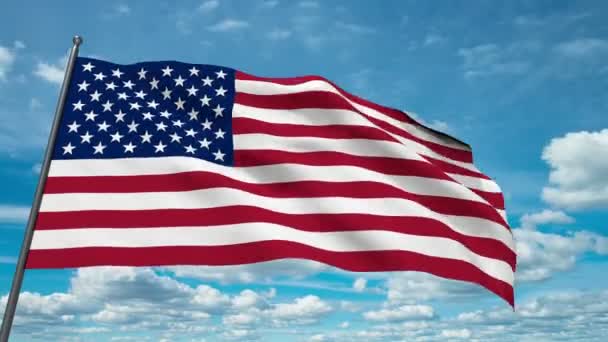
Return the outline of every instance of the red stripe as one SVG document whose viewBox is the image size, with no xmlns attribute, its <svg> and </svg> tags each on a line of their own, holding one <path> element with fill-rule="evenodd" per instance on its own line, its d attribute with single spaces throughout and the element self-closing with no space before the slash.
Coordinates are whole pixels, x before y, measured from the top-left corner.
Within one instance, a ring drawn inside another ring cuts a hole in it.
<svg viewBox="0 0 608 342">
<path fill-rule="evenodd" d="M 177 209 L 126 211 L 85 211 L 63 212 L 41 212 L 36 224 L 36 230 L 95 228 L 133 228 L 207 226 L 227 225 L 254 222 L 271 223 L 305 231 L 320 232 L 381 230 L 413 235 L 428 236 L 452 239 L 461 243 L 476 254 L 505 261 L 515 270 L 516 255 L 510 248 L 499 241 L 493 239 L 467 236 L 452 230 L 441 222 L 432 219 L 420 217 L 395 217 L 364 214 L 286 214 L 249 206 L 231 206 L 206 209 Z"/>
<path fill-rule="evenodd" d="M 425 159 L 432 163 L 443 171 L 443 172 L 455 174 L 467 176 L 489 180 L 491 180 L 491 178 L 482 173 L 470 170 L 450 163 L 441 160 L 426 156 L 424 156 Z"/>
<path fill-rule="evenodd" d="M 489 205 L 464 199 L 445 197 L 414 194 L 386 184 L 368 181 L 352 182 L 338 182 L 304 181 L 281 183 L 273 183 L 257 184 L 238 181 L 220 174 L 202 171 L 161 175 L 119 176 L 75 177 L 49 177 L 45 187 L 45 194 L 64 193 L 121 193 L 186 191 L 217 188 L 231 188 L 266 197 L 279 198 L 305 198 L 328 197 L 363 198 L 399 198 L 416 202 L 437 213 L 449 215 L 476 217 L 483 218 L 500 224 L 508 228 L 507 224 L 495 209 Z"/>
<path fill-rule="evenodd" d="M 355 156 L 338 152 L 315 152 L 301 153 L 271 150 L 236 150 L 234 154 L 234 165 L 238 167 L 244 167 L 283 164 L 298 164 L 314 166 L 354 166 L 363 168 L 388 175 L 421 177 L 435 179 L 454 181 L 451 177 L 443 172 L 432 164 L 424 161 L 379 157 L 369 157 Z M 504 208 L 504 203 L 501 195 L 494 197 L 491 193 L 474 191 L 477 193 L 495 208 L 500 209 Z M 450 168 L 449 172 L 471 176 L 478 174 L 462 168 Z M 431 162 L 435 163 L 438 161 L 434 160 Z"/>
<path fill-rule="evenodd" d="M 512 286 L 500 280 L 491 277 L 472 265 L 463 261 L 444 258 L 432 257 L 412 252 L 398 251 L 332 252 L 288 241 L 265 241 L 236 245 L 205 247 L 201 246 L 183 247 L 110 248 L 106 247 L 97 247 L 50 250 L 30 250 L 26 268 L 59 268 L 109 265 L 120 266 L 204 265 L 232 265 L 253 263 L 288 258 L 306 259 L 313 260 L 337 267 L 345 270 L 359 272 L 403 271 L 421 271 L 447 278 L 478 283 L 507 301 L 510 305 L 514 305 Z"/>
<path fill-rule="evenodd" d="M 266 134 L 285 137 L 313 137 L 335 139 L 365 139 L 387 141 L 397 142 L 395 139 L 385 132 L 377 128 L 364 126 L 346 125 L 311 126 L 288 124 L 280 124 L 272 123 L 246 118 L 233 118 L 233 132 L 235 135 L 244 134 Z"/>
<path fill-rule="evenodd" d="M 504 210 L 505 208 L 504 198 L 502 194 L 503 193 L 495 193 L 483 191 L 475 189 L 471 189 L 471 191 L 475 192 L 478 196 L 482 197 L 487 202 L 495 208 L 497 209 Z"/>
<path fill-rule="evenodd" d="M 260 77 L 244 73 L 240 71 L 236 73 L 236 79 L 241 80 L 248 80 L 268 82 L 284 85 L 295 85 L 315 80 L 326 82 L 336 88 L 340 94 L 352 101 L 359 104 L 375 110 L 395 119 L 403 122 L 420 125 L 405 113 L 396 109 L 379 105 L 347 92 L 332 82 L 320 76 L 307 76 L 287 78 L 276 78 Z"/>
<path fill-rule="evenodd" d="M 296 109 L 309 108 L 340 109 L 349 110 L 357 113 L 362 116 L 375 125 L 387 131 L 423 145 L 433 151 L 451 159 L 468 163 L 472 162 L 472 152 L 453 148 L 424 140 L 413 135 L 405 130 L 386 122 L 370 116 L 361 112 L 340 96 L 334 93 L 319 91 L 310 91 L 306 92 L 278 95 L 256 95 L 244 93 L 237 93 L 234 102 L 252 107 L 274 109 Z"/>
</svg>

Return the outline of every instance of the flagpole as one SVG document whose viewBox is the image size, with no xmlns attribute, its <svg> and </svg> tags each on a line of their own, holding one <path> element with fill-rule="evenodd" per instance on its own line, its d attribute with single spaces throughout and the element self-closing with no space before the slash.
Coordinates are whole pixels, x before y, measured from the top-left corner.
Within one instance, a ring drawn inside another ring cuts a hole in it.
<svg viewBox="0 0 608 342">
<path fill-rule="evenodd" d="M 48 141 L 41 169 L 38 183 L 27 224 L 11 288 L 7 302 L 0 332 L 0 342 L 8 342 L 9 337 L 22 284 L 28 252 L 29 252 L 33 236 L 34 228 L 39 211 L 43 192 L 47 178 L 56 138 L 63 112 L 64 107 L 69 89 L 70 81 L 77 56 L 78 58 L 79 47 L 83 41 L 82 37 L 78 36 L 73 36 L 73 45 L 71 49 L 55 113 L 54 119 Z"/>
</svg>

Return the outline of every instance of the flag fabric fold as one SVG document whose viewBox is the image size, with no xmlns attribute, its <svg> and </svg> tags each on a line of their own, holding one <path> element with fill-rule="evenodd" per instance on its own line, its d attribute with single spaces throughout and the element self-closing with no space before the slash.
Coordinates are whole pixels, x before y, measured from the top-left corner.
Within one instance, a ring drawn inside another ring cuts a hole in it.
<svg viewBox="0 0 608 342">
<path fill-rule="evenodd" d="M 149 266 L 172 265 L 234 265 L 288 258 L 312 259 L 350 271 L 418 271 L 480 284 L 513 305 L 513 290 L 516 255 L 512 235 L 506 219 L 503 196 L 497 184 L 474 166 L 471 148 L 459 140 L 420 124 L 405 113 L 354 96 L 322 77 L 262 78 L 225 67 L 167 61 L 120 65 L 96 59 L 78 57 L 72 78 L 27 262 L 27 268 L 56 268 L 104 265 Z"/>
</svg>

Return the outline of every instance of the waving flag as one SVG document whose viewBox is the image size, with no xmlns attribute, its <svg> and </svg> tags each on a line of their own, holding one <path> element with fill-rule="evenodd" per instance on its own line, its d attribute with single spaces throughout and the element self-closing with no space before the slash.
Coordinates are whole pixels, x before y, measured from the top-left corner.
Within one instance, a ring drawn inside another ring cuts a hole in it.
<svg viewBox="0 0 608 342">
<path fill-rule="evenodd" d="M 235 265 L 287 258 L 311 259 L 351 271 L 386 271 L 413 270 L 478 283 L 513 304 L 513 286 L 516 257 L 511 231 L 505 219 L 503 198 L 497 185 L 474 166 L 469 145 L 423 126 L 401 111 L 378 105 L 349 94 L 322 77 L 262 78 L 224 67 L 173 62 L 150 62 L 122 65 L 86 58 L 77 58 L 27 261 L 27 268 L 53 268 L 110 265 L 152 266 L 157 265 Z"/>
</svg>

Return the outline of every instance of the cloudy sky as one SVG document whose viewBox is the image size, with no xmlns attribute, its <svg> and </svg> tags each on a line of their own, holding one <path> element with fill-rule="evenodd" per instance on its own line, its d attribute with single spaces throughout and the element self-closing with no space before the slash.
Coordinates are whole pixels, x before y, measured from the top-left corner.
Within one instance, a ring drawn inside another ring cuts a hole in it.
<svg viewBox="0 0 608 342">
<path fill-rule="evenodd" d="M 148 60 L 168 60 L 223 65 L 261 76 L 323 75 L 349 91 L 379 103 L 417 113 L 420 120 L 472 144 L 478 168 L 495 178 L 505 192 L 509 220 L 517 242 L 518 262 L 515 310 L 481 287 L 412 272 L 355 274 L 314 263 L 292 260 L 239 267 L 103 268 L 27 271 L 13 332 L 13 341 L 146 341 L 190 341 L 247 340 L 282 341 L 420 340 L 541 341 L 567 340 L 600 341 L 608 332 L 608 116 L 608 27 L 601 13 L 608 13 L 606 1 L 457 1 L 443 2 L 411 1 L 214 1 L 147 2 L 107 1 L 85 6 L 83 2 L 33 2 L 25 0 L 1 4 L 0 20 L 0 297 L 8 292 L 51 121 L 72 35 L 81 34 L 86 39 L 80 54 L 125 64 Z M 2 313 L 7 296 L 0 301 Z"/>
</svg>

